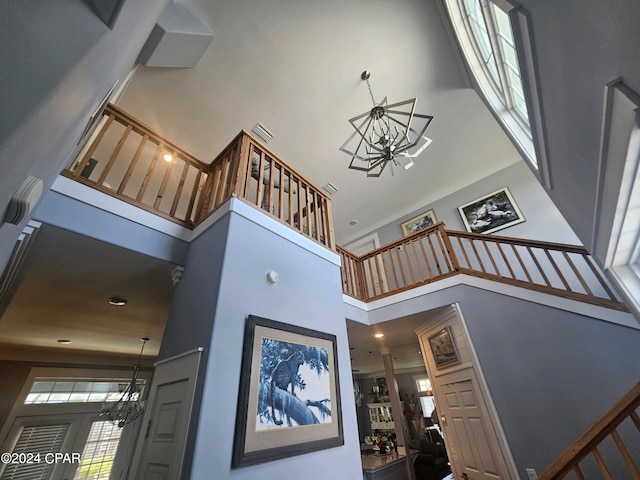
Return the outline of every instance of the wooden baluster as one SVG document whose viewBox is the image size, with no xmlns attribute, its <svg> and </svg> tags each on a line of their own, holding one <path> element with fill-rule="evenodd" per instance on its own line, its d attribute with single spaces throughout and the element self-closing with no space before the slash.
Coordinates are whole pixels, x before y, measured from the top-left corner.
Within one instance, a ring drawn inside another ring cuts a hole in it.
<svg viewBox="0 0 640 480">
<path fill-rule="evenodd" d="M 395 287 L 394 290 L 400 289 L 397 273 L 396 274 L 395 262 L 392 255 L 391 254 L 391 250 L 387 249 L 384 251 L 386 251 L 389 257 L 389 262 L 391 266 L 392 271 L 395 283 Z"/>
<path fill-rule="evenodd" d="M 532 250 L 530 246 L 526 246 L 526 248 L 534 262 L 540 273 L 542 277 L 545 282 L 546 286 L 551 287 L 549 280 L 543 270 L 535 255 Z"/>
<path fill-rule="evenodd" d="M 285 185 L 284 170 L 283 166 L 279 164 L 278 166 L 279 176 L 279 183 L 280 187 L 278 193 L 278 218 L 282 221 L 284 220 L 283 215 L 283 200 Z"/>
<path fill-rule="evenodd" d="M 402 249 L 404 252 L 407 263 L 407 268 L 409 271 L 410 276 L 411 280 L 411 285 L 413 285 L 416 283 L 414 274 L 410 259 L 407 250 L 407 245 L 405 244 Z"/>
<path fill-rule="evenodd" d="M 386 266 L 386 262 L 384 256 L 385 250 L 384 250 L 380 252 L 380 257 L 382 265 L 386 267 L 383 269 L 385 277 L 386 286 L 386 290 L 385 294 L 391 291 L 390 287 L 390 283 L 388 273 L 388 269 Z"/>
<path fill-rule="evenodd" d="M 636 412 L 634 411 L 635 412 L 631 412 L 630 416 L 638 431 L 640 431 L 640 418 Z"/>
<path fill-rule="evenodd" d="M 479 263 L 481 271 L 484 273 L 487 273 L 481 258 L 476 248 L 475 244 L 474 239 L 470 239 L 470 243 L 473 251 Z"/>
<path fill-rule="evenodd" d="M 399 269 L 402 280 L 402 287 L 400 288 L 404 288 L 407 286 L 407 282 L 404 273 L 404 269 L 400 255 L 395 247 L 390 250 L 390 252 L 395 252 L 397 257 L 398 265 L 398 269 Z"/>
<path fill-rule="evenodd" d="M 198 169 L 198 172 L 195 177 L 188 205 L 185 216 L 185 220 L 187 221 L 191 220 L 193 209 L 197 195 L 200 189 L 200 182 L 203 174 L 202 170 Z"/>
<path fill-rule="evenodd" d="M 442 271 L 439 260 L 431 239 L 431 233 L 432 232 L 428 233 L 426 238 L 427 238 L 433 257 L 435 262 L 437 271 L 439 276 L 442 275 Z"/>
<path fill-rule="evenodd" d="M 493 257 L 493 256 L 488 247 L 488 242 L 482 239 L 482 243 L 487 254 L 490 260 L 495 272 L 495 275 L 501 278 L 502 278 L 502 276 Z"/>
<path fill-rule="evenodd" d="M 511 266 L 509 261 L 506 256 L 503 250 L 501 243 L 497 242 L 496 243 L 496 244 L 501 255 L 504 261 L 504 262 L 508 269 L 512 279 L 516 280 L 516 276 Z"/>
<path fill-rule="evenodd" d="M 101 186 L 102 186 L 115 161 L 128 137 L 133 128 L 132 125 L 128 125 L 113 151 L 106 165 L 98 179 L 96 183 Z"/>
<path fill-rule="evenodd" d="M 170 211 L 170 214 L 173 218 L 175 215 L 175 213 L 181 198 L 185 183 L 187 174 L 189 169 L 189 163 L 185 161 L 182 173 L 179 182 Z"/>
<path fill-rule="evenodd" d="M 438 242 L 440 249 L 440 250 L 443 254 L 443 255 L 448 272 L 454 271 L 455 270 L 451 263 L 450 262 L 449 256 L 447 255 L 447 251 L 441 237 L 440 230 L 436 230 L 434 234 Z"/>
<path fill-rule="evenodd" d="M 149 134 L 144 134 L 142 137 L 137 149 L 132 160 L 129 165 L 121 182 L 117 190 L 117 194 L 123 194 L 125 188 L 134 170 L 136 165 L 147 142 L 149 138 Z"/>
<path fill-rule="evenodd" d="M 610 473 L 601 454 L 595 445 L 592 452 L 600 470 L 602 473 L 605 480 L 614 480 Z"/>
<path fill-rule="evenodd" d="M 440 223 L 438 230 L 445 244 L 446 251 L 448 252 L 448 255 L 451 260 L 452 268 L 453 271 L 459 271 L 460 266 L 451 241 L 444 227 L 444 224 Z"/>
<path fill-rule="evenodd" d="M 175 162 L 172 161 L 167 164 L 165 172 L 158 192 L 156 196 L 156 199 L 154 203 L 154 208 L 159 210 L 160 205 L 167 185 Z M 176 158 L 175 151 L 173 157 Z"/>
<path fill-rule="evenodd" d="M 414 242 L 415 238 L 413 238 L 408 242 L 411 247 L 417 268 L 420 278 L 420 283 L 424 283 L 425 281 L 422 271 L 419 258 L 416 251 Z"/>
<path fill-rule="evenodd" d="M 307 236 L 313 239 L 313 235 L 311 221 L 311 187 L 307 183 L 305 191 L 305 204 L 306 216 Z"/>
<path fill-rule="evenodd" d="M 253 151 L 253 147 L 249 136 L 243 133 L 240 135 L 240 147 L 237 156 L 238 165 L 237 170 L 237 177 L 235 185 L 234 192 L 239 197 L 246 199 L 248 186 L 251 178 L 251 163 Z"/>
<path fill-rule="evenodd" d="M 427 269 L 429 277 L 429 280 L 432 280 L 434 277 L 431 267 L 430 262 L 430 260 L 424 247 L 424 240 L 428 237 L 425 235 L 421 235 L 417 237 L 418 241 Z"/>
<path fill-rule="evenodd" d="M 544 248 L 544 250 L 548 259 L 564 286 L 566 291 L 573 292 L 571 287 L 562 273 L 555 261 L 552 257 L 549 249 Z M 572 267 L 574 269 L 574 273 L 577 277 L 583 284 L 583 287 L 588 291 L 588 285 L 584 284 L 581 276 L 579 272 L 575 268 L 569 257 L 566 256 L 566 252 L 563 252 L 567 261 Z"/>
<path fill-rule="evenodd" d="M 291 226 L 293 226 L 293 195 L 294 183 L 292 175 L 290 171 L 287 171 L 289 180 L 288 204 L 287 223 Z"/>
<path fill-rule="evenodd" d="M 263 179 L 264 171 L 265 155 L 263 151 L 259 150 L 259 155 L 257 179 L 257 190 L 256 203 L 255 203 L 258 208 L 262 208 L 262 205 L 264 193 L 264 184 Z"/>
<path fill-rule="evenodd" d="M 274 177 L 274 161 L 271 157 L 267 157 L 268 161 L 269 169 L 268 168 L 269 175 L 269 179 L 267 195 L 265 202 L 264 209 L 268 211 L 270 214 L 274 214 L 273 207 L 273 195 L 275 191 L 274 182 L 275 182 Z"/>
<path fill-rule="evenodd" d="M 461 249 L 467 266 L 466 268 L 471 271 L 472 267 L 472 266 L 465 247 L 462 241 L 462 237 L 457 237 Z"/>
<path fill-rule="evenodd" d="M 237 146 L 236 144 L 231 150 L 226 158 L 225 167 L 225 186 L 222 198 L 221 197 L 220 203 L 223 203 L 232 196 L 234 190 L 233 187 L 235 180 L 235 175 L 234 171 L 236 162 L 234 161 L 237 156 L 236 154 Z"/>
<path fill-rule="evenodd" d="M 73 170 L 73 177 L 79 177 L 91 158 L 97 148 L 101 142 L 106 133 L 109 129 L 115 118 L 115 114 L 110 114 L 107 119 L 104 125 L 85 154 L 82 160 Z"/>
<path fill-rule="evenodd" d="M 196 210 L 196 223 L 203 220 L 207 215 L 211 201 L 211 193 L 213 189 L 213 172 L 208 173 L 200 195 L 199 202 L 198 206 Z"/>
<path fill-rule="evenodd" d="M 330 249 L 335 251 L 335 236 L 333 224 L 332 219 L 333 218 L 332 213 L 331 201 L 329 199 L 325 199 L 326 208 L 324 222 L 325 220 L 327 225 L 326 236 L 326 241 L 325 245 Z"/>
<path fill-rule="evenodd" d="M 315 226 L 314 238 L 319 241 L 320 237 L 319 214 L 318 210 L 319 200 L 319 193 L 314 190 L 313 195 L 314 202 L 313 203 L 314 222 Z"/>
<path fill-rule="evenodd" d="M 627 466 L 634 480 L 640 480 L 640 471 L 634 461 L 630 453 L 626 447 L 622 439 L 615 429 L 610 433 Z"/>
<path fill-rule="evenodd" d="M 607 294 L 610 300 L 616 300 L 616 297 L 612 290 L 609 287 L 606 282 L 599 273 L 594 266 L 592 259 L 585 254 L 581 254 L 584 260 L 590 268 L 596 278 Z"/>
<path fill-rule="evenodd" d="M 582 275 L 578 270 L 578 267 L 576 267 L 568 253 L 565 251 L 563 251 L 562 254 L 564 258 L 569 265 L 573 271 L 573 273 L 579 281 L 587 295 L 593 295 L 593 293 L 587 284 L 587 283 Z"/>
<path fill-rule="evenodd" d="M 576 464 L 573 468 L 573 470 L 579 480 L 586 480 L 586 478 L 583 473 L 579 466 L 579 465 Z"/>
<path fill-rule="evenodd" d="M 379 258 L 379 254 L 376 254 L 373 258 L 375 259 L 374 264 L 376 273 L 376 277 L 378 280 L 378 285 L 374 284 L 373 286 L 375 291 L 379 290 L 381 291 L 377 294 L 380 295 L 384 293 L 384 289 L 382 283 L 382 276 L 381 274 L 382 270 L 380 267 Z"/>
<path fill-rule="evenodd" d="M 528 271 L 528 270 L 519 254 L 514 244 L 511 244 L 512 248 L 521 267 L 527 278 L 530 283 L 534 283 Z"/>
<path fill-rule="evenodd" d="M 159 158 L 161 152 L 163 148 L 164 148 L 162 144 L 159 144 L 153 157 L 148 168 L 138 193 L 136 197 L 136 201 L 141 202 L 142 199 L 146 191 L 151 175 L 152 175 Z"/>
<path fill-rule="evenodd" d="M 221 187 L 222 165 L 221 161 L 217 161 L 213 166 L 210 176 L 211 176 L 211 188 L 208 197 L 208 207 L 206 213 L 213 210 L 218 205 L 216 200 L 219 191 Z"/>
</svg>

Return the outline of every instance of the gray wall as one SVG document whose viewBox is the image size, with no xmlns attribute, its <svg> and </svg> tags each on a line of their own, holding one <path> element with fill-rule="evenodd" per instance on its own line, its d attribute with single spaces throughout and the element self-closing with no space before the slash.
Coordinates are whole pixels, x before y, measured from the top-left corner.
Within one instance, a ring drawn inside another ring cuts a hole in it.
<svg viewBox="0 0 640 480">
<path fill-rule="evenodd" d="M 579 240 L 525 163 L 521 161 L 500 171 L 406 215 L 397 220 L 378 229 L 377 231 L 381 245 L 397 240 L 403 236 L 401 228 L 402 223 L 429 209 L 434 209 L 438 221 L 444 221 L 446 229 L 466 231 L 457 208 L 487 194 L 507 186 L 524 217 L 526 222 L 493 233 L 497 235 L 563 243 L 580 244 Z"/>
<path fill-rule="evenodd" d="M 208 256 L 204 250 L 216 250 L 221 221 L 197 240 L 202 243 L 191 247 L 199 250 L 197 264 L 188 261 L 181 285 L 196 278 L 204 285 L 195 293 L 189 292 L 190 309 L 172 311 L 172 321 L 181 322 L 186 333 L 177 338 L 172 333 L 177 331 L 169 326 L 161 350 L 162 357 L 195 344 L 182 338 L 199 336 L 209 353 L 208 358 L 191 469 L 191 478 L 209 478 L 214 471 L 218 479 L 293 478 L 357 478 L 361 476 L 358 434 L 352 388 L 348 344 L 338 266 L 303 249 L 232 212 L 228 217 L 228 236 L 222 264 L 214 266 L 220 259 L 219 251 Z M 230 467 L 236 414 L 245 320 L 251 314 L 337 335 L 339 371 L 342 400 L 342 416 L 345 439 L 344 446 L 232 471 Z M 264 279 L 265 272 L 271 268 L 279 273 L 279 282 L 271 287 Z M 206 337 L 203 322 L 213 326 L 212 336 Z M 181 292 L 176 290 L 174 303 L 183 301 Z"/>
<path fill-rule="evenodd" d="M 46 190 L 74 154 L 83 129 L 93 110 L 117 78 L 122 81 L 130 70 L 140 49 L 168 0 L 131 0 L 126 2 L 112 31 L 100 20 L 83 0 L 58 0 L 54 2 L 35 0 L 5 1 L 0 3 L 0 57 L 2 61 L 2 73 L 0 77 L 0 107 L 4 113 L 0 119 L 0 211 L 2 218 L 10 198 L 28 175 L 43 179 Z M 3 223 L 0 226 L 0 271 L 3 269 L 23 225 L 15 226 Z"/>
<path fill-rule="evenodd" d="M 640 11 L 637 0 L 600 1 L 596 0 L 567 0 L 560 2 L 543 2 L 535 0 L 519 0 L 520 4 L 529 12 L 536 53 L 537 69 L 542 100 L 553 188 L 550 195 L 585 246 L 591 249 L 591 236 L 594 220 L 594 210 L 605 84 L 619 77 L 636 93 L 640 93 L 640 65 L 637 48 L 640 41 Z"/>
<path fill-rule="evenodd" d="M 369 314 L 372 324 L 423 311 L 425 322 L 430 318 L 429 310 L 458 302 L 499 416 L 520 475 L 527 479 L 524 468 L 535 468 L 540 474 L 561 453 L 573 443 L 625 393 L 637 382 L 640 375 L 637 352 L 640 341 L 640 331 L 586 316 L 477 288 L 461 285 L 378 309 Z"/>
</svg>

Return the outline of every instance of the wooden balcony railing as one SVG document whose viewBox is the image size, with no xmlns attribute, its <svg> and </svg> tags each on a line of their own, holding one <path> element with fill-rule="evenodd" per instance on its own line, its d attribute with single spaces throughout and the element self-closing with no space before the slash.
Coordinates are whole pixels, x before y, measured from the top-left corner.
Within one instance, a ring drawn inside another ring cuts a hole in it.
<svg viewBox="0 0 640 480">
<path fill-rule="evenodd" d="M 71 169 L 63 171 L 63 175 L 189 228 L 193 228 L 234 195 L 245 200 L 298 232 L 330 249 L 335 251 L 330 199 L 301 175 L 289 167 L 275 155 L 243 131 L 209 164 L 202 162 L 114 105 L 107 105 L 99 129 Z"/>
<path fill-rule="evenodd" d="M 625 395 L 599 420 L 581 437 L 556 460 L 538 479 L 543 480 L 560 480 L 566 478 L 584 479 L 589 478 L 604 478 L 605 480 L 624 479 L 640 480 L 640 470 L 636 462 L 639 454 L 638 446 L 640 442 L 640 418 L 637 411 L 640 406 L 640 382 Z"/>
<path fill-rule="evenodd" d="M 617 298 L 598 268 L 583 247 L 561 244 L 446 230 L 441 222 L 361 256 L 357 257 L 342 249 L 337 249 L 342 258 L 342 281 L 344 294 L 368 302 L 458 274 L 465 274 L 620 310 L 626 310 L 624 304 Z"/>
</svg>

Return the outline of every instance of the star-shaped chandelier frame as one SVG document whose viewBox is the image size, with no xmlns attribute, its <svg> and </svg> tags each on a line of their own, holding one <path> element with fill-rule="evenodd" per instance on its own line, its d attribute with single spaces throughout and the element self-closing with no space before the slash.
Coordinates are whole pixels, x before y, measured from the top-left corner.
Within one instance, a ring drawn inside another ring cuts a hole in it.
<svg viewBox="0 0 640 480">
<path fill-rule="evenodd" d="M 379 104 L 375 102 L 369 81 L 370 72 L 364 71 L 361 75 L 361 79 L 367 82 L 373 106 L 370 110 L 348 120 L 355 130 L 339 149 L 352 157 L 349 165 L 350 169 L 365 171 L 368 177 L 379 177 L 389 164 L 392 175 L 394 166 L 400 166 L 407 170 L 414 165 L 413 159 L 420 155 L 432 140 L 425 136 L 425 132 L 433 120 L 433 116 L 415 113 L 417 98 L 410 99 L 392 104 L 388 104 L 386 96 Z"/>
</svg>

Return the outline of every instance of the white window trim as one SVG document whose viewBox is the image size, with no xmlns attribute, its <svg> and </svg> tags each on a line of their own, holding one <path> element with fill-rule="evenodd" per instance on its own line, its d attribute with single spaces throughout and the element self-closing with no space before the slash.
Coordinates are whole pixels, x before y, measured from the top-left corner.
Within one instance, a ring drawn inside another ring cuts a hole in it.
<svg viewBox="0 0 640 480">
<path fill-rule="evenodd" d="M 502 96 L 496 92 L 493 82 L 476 53 L 475 42 L 468 30 L 466 18 L 458 0 L 442 0 L 464 59 L 477 92 L 501 125 L 542 185 L 552 190 L 551 178 L 549 172 L 541 102 L 539 93 L 533 41 L 529 15 L 525 10 L 508 0 L 489 0 L 509 15 L 511 22 L 530 125 L 526 126 L 516 113 L 509 110 L 505 107 Z"/>
</svg>

